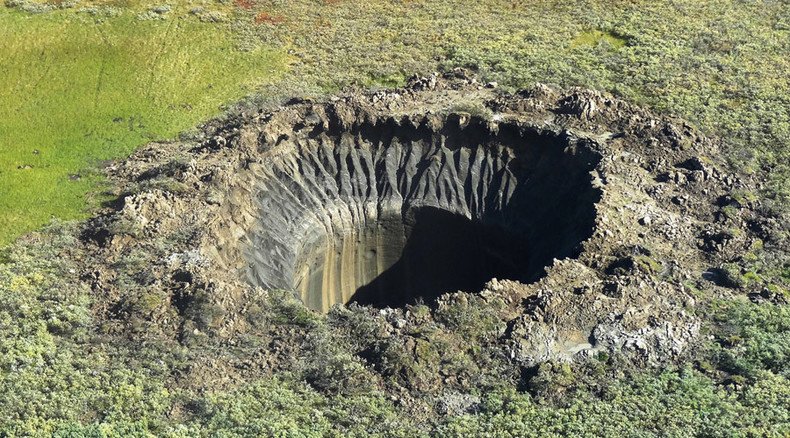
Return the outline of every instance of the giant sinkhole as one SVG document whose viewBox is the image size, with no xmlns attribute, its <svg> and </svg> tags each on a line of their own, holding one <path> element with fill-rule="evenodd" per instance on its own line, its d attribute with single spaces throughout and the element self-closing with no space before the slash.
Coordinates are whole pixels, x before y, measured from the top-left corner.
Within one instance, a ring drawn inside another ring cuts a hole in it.
<svg viewBox="0 0 790 438">
<path fill-rule="evenodd" d="M 392 117 L 381 120 L 363 120 L 344 129 L 324 123 L 311 128 L 298 126 L 269 151 L 256 176 L 255 196 L 257 216 L 246 257 L 250 282 L 265 288 L 293 290 L 310 309 L 323 312 L 336 304 L 357 303 L 379 307 L 393 307 L 421 301 L 428 302 L 445 293 L 459 291 L 478 292 L 493 278 L 530 282 L 539 279 L 553 259 L 577 256 L 582 244 L 593 232 L 599 190 L 593 187 L 591 173 L 599 159 L 587 142 L 566 133 L 551 132 L 513 122 L 493 122 L 463 114 L 450 114 L 438 122 L 404 122 Z"/>
</svg>

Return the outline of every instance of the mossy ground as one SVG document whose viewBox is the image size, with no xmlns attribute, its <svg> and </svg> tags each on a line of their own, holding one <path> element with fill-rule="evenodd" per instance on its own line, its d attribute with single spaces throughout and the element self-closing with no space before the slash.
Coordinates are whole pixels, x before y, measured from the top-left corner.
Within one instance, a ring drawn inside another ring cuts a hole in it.
<svg viewBox="0 0 790 438">
<path fill-rule="evenodd" d="M 226 383 L 218 369 L 201 391 L 180 379 L 211 356 L 222 361 L 267 347 L 272 338 L 251 333 L 235 345 L 158 343 L 153 336 L 143 343 L 125 343 L 101 336 L 92 306 L 96 298 L 80 277 L 73 260 L 85 257 L 75 239 L 74 225 L 56 224 L 4 252 L 0 270 L 0 400 L 0 430 L 7 436 L 173 436 L 572 436 L 786 436 L 790 431 L 790 372 L 787 306 L 754 303 L 744 299 L 710 301 L 705 329 L 710 340 L 688 365 L 653 371 L 636 369 L 626 361 L 603 354 L 583 365 L 544 363 L 517 387 L 504 375 L 463 396 L 473 401 L 471 410 L 444 415 L 438 400 L 432 422 L 422 422 L 406 414 L 399 395 L 385 391 L 359 358 L 347 353 L 346 339 L 329 336 L 328 325 L 347 327 L 361 335 L 377 337 L 376 320 L 359 312 L 342 310 L 323 318 L 311 313 L 289 295 L 272 295 L 259 311 L 263 326 L 294 325 L 310 327 L 309 357 L 288 359 L 303 364 L 290 372 L 267 374 L 234 384 Z M 489 372 L 474 365 L 485 357 L 484 340 L 491 337 L 494 307 L 481 306 L 482 300 L 469 300 L 438 309 L 438 321 L 450 332 L 428 325 L 419 333 L 419 363 L 401 345 L 383 342 L 381 354 L 387 359 L 381 375 L 393 380 L 430 373 L 438 361 L 451 361 L 477 375 Z M 424 305 L 409 308 L 416 320 L 430 312 Z M 310 317 L 294 316 L 305 311 Z"/>
<path fill-rule="evenodd" d="M 444 1 L 238 1 L 234 3 L 210 2 L 177 4 L 164 14 L 151 11 L 159 5 L 142 1 L 78 2 L 73 8 L 30 14 L 50 9 L 47 3 L 14 3 L 16 7 L 0 9 L 0 246 L 52 219 L 83 217 L 99 198 L 96 162 L 124 156 L 144 142 L 171 137 L 220 111 L 220 106 L 249 95 L 254 102 L 291 95 L 324 94 L 351 86 L 380 87 L 398 85 L 411 73 L 466 66 L 509 89 L 544 81 L 606 90 L 668 113 L 676 113 L 722 139 L 734 167 L 769 178 L 765 190 L 752 195 L 781 212 L 787 212 L 790 193 L 790 13 L 785 2 L 697 1 L 497 1 L 475 3 Z M 344 435 L 546 436 L 550 435 L 709 436 L 786 436 L 790 431 L 787 306 L 738 300 L 713 301 L 705 326 L 711 341 L 688 366 L 659 373 L 633 369 L 608 357 L 575 370 L 548 366 L 519 391 L 505 384 L 481 388 L 477 409 L 459 416 L 438 416 L 435 425 L 416 424 L 402 413 L 397 398 L 374 388 L 351 394 L 338 388 L 332 372 L 361 375 L 350 387 L 368 379 L 358 359 L 342 355 L 332 339 L 316 339 L 322 353 L 299 373 L 254 380 L 244 387 L 200 392 L 170 384 L 191 363 L 212 352 L 184 346 L 117 345 L 98 337 L 91 293 L 74 270 L 73 227 L 58 225 L 0 252 L 0 434 L 49 436 Z M 457 324 L 464 340 L 439 340 L 452 347 L 489 330 L 485 314 L 465 309 L 447 312 L 445 325 Z M 319 332 L 326 320 L 306 312 L 299 303 L 278 304 L 263 310 L 271 324 L 308 324 Z M 759 277 L 788 285 L 788 267 L 760 249 L 754 261 Z M 389 346 L 390 367 L 420 374 L 415 364 L 397 364 L 397 346 Z M 470 360 L 468 354 L 447 347 L 461 367 Z"/>
</svg>

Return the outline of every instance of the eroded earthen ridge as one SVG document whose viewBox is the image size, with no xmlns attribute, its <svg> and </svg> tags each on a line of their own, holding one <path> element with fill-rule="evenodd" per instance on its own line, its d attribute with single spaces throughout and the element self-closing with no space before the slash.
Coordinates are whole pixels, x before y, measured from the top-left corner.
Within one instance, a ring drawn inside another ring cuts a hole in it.
<svg viewBox="0 0 790 438">
<path fill-rule="evenodd" d="M 461 114 L 445 117 L 427 116 L 419 123 L 401 123 L 394 119 L 362 121 L 346 131 L 328 123 L 298 130 L 267 153 L 268 159 L 254 171 L 259 214 L 248 253 L 250 281 L 267 289 L 295 289 L 310 308 L 324 312 L 337 303 L 357 302 L 383 306 L 396 306 L 458 290 L 477 291 L 493 277 L 533 282 L 553 259 L 573 255 L 581 241 L 591 236 L 595 221 L 594 204 L 601 195 L 591 184 L 590 173 L 599 157 L 581 141 L 570 136 L 504 122 L 491 122 Z"/>
</svg>

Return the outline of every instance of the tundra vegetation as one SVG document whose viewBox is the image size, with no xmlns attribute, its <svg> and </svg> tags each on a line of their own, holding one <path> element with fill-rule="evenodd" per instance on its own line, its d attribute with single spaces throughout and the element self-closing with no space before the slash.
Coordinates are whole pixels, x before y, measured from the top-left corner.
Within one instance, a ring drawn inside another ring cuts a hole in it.
<svg viewBox="0 0 790 438">
<path fill-rule="evenodd" d="M 231 348 L 206 342 L 123 344 L 106 337 L 94 307 L 96 299 L 77 271 L 76 261 L 87 257 L 76 243 L 78 220 L 106 199 L 100 168 L 110 160 L 123 157 L 145 142 L 172 138 L 224 110 L 276 104 L 287 97 L 317 97 L 353 87 L 375 88 L 400 85 L 412 73 L 465 67 L 509 90 L 545 82 L 604 90 L 664 113 L 677 114 L 722 140 L 730 166 L 766 180 L 758 193 L 742 193 L 743 203 L 756 201 L 785 221 L 790 211 L 790 7 L 783 1 L 494 1 L 463 3 L 448 1 L 372 1 L 316 0 L 155 3 L 144 1 L 50 1 L 8 0 L 0 11 L 0 244 L 8 245 L 0 254 L 0 433 L 9 436 L 427 436 L 612 436 L 787 436 L 790 432 L 790 315 L 786 304 L 790 270 L 786 249 L 756 247 L 723 270 L 737 292 L 722 298 L 688 284 L 698 297 L 696 312 L 704 317 L 705 340 L 686 364 L 661 370 L 637 369 L 621 358 L 602 355 L 586 364 L 545 363 L 517 382 L 481 380 L 470 408 L 460 412 L 441 406 L 428 424 L 405 415 L 397 394 L 389 393 L 339 341 L 325 336 L 325 326 L 358 317 L 354 311 L 315 315 L 289 296 L 275 294 L 248 314 L 253 324 L 310 326 L 313 356 L 286 373 L 256 378 L 243 384 L 201 390 L 173 379 L 205 356 L 233 355 Z M 481 352 L 464 346 L 494 331 L 487 308 L 456 306 L 439 311 L 441 324 L 458 329 L 455 339 L 426 330 L 421 348 L 425 356 L 480 374 Z M 425 364 L 404 363 L 396 345 L 383 345 L 384 378 L 419 377 Z M 129 307 L 140 316 L 156 308 L 161 296 L 141 290 Z M 270 340 L 252 335 L 237 349 L 260 347 Z M 776 300 L 747 297 L 746 290 L 767 290 Z M 145 270 L 131 254 L 128 259 L 130 275 Z M 367 321 L 354 329 L 374 336 L 376 325 Z M 418 316 L 425 306 L 414 305 L 409 311 Z"/>
</svg>

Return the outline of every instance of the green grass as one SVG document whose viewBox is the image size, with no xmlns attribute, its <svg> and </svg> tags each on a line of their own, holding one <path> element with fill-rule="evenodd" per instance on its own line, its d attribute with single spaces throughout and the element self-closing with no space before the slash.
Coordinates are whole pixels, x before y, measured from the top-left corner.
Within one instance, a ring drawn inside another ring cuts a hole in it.
<svg viewBox="0 0 790 438">
<path fill-rule="evenodd" d="M 580 34 L 572 41 L 570 46 L 573 47 L 585 46 L 594 47 L 603 42 L 616 49 L 626 46 L 627 41 L 626 39 L 612 33 L 598 30 L 590 30 L 592 31 L 587 31 Z"/>
<path fill-rule="evenodd" d="M 0 245 L 7 243 L 19 235 L 47 223 L 53 217 L 67 219 L 83 217 L 92 201 L 85 195 L 95 189 L 98 178 L 85 171 L 100 161 L 124 156 L 146 141 L 169 138 L 220 112 L 220 106 L 250 93 L 257 85 L 277 77 L 286 67 L 286 58 L 278 51 L 262 48 L 244 52 L 236 50 L 234 37 L 222 25 L 202 23 L 194 19 L 172 18 L 168 20 L 142 21 L 127 13 L 97 21 L 88 15 L 67 11 L 30 15 L 0 7 L 0 162 Z"/>
</svg>

